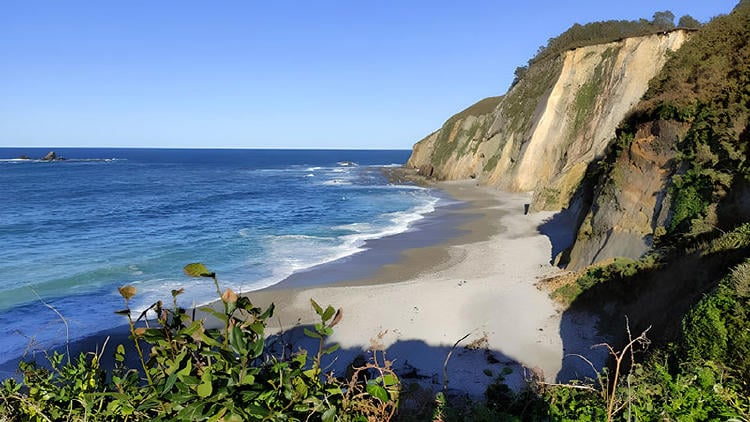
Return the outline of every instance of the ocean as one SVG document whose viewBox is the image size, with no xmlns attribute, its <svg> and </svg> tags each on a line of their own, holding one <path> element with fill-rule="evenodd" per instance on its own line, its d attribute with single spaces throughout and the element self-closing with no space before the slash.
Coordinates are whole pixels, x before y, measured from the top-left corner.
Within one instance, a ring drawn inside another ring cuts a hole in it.
<svg viewBox="0 0 750 422">
<path fill-rule="evenodd" d="M 238 292 L 248 292 L 273 285 L 324 265 L 341 263 L 373 247 L 377 240 L 415 230 L 439 209 L 452 203 L 437 190 L 405 184 L 391 184 L 384 169 L 404 164 L 410 151 L 138 149 L 56 148 L 55 152 L 66 160 L 50 162 L 39 161 L 50 149 L 0 148 L 0 338 L 0 363 L 32 350 L 46 350 L 65 343 L 66 327 L 53 308 L 67 320 L 70 341 L 124 324 L 123 317 L 113 312 L 124 307 L 116 287 L 131 284 L 139 290 L 130 307 L 141 310 L 157 300 L 171 301 L 171 289 L 186 288 L 179 302 L 184 306 L 195 306 L 217 299 L 213 283 L 184 276 L 181 268 L 190 262 L 202 262 L 218 274 L 221 284 Z M 390 250 L 384 261 L 399 259 L 397 251 Z M 33 159 L 20 161 L 22 154 Z M 321 279 L 315 283 L 336 281 Z"/>
</svg>

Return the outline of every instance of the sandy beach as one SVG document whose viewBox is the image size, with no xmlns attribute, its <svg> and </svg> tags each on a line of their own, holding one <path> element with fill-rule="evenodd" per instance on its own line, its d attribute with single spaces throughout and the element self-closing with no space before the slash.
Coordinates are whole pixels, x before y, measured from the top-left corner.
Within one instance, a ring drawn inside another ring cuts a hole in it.
<svg viewBox="0 0 750 422">
<path fill-rule="evenodd" d="M 304 336 L 301 327 L 318 322 L 309 300 L 342 309 L 343 317 L 328 342 L 340 344 L 341 348 L 326 366 L 338 375 L 344 375 L 347 366 L 358 355 L 368 356 L 375 340 L 404 380 L 437 390 L 443 388 L 445 360 L 455 343 L 462 339 L 453 352 L 447 366 L 449 387 L 479 398 L 507 367 L 513 371 L 504 378 L 511 387 L 520 388 L 533 370 L 551 382 L 594 374 L 580 359 L 565 357 L 571 354 L 583 354 L 600 366 L 606 356 L 591 350 L 590 346 L 603 341 L 595 336 L 595 320 L 589 315 L 573 315 L 560 309 L 536 283 L 562 271 L 551 265 L 552 241 L 565 243 L 571 227 L 564 221 L 553 222 L 553 212 L 524 213 L 524 205 L 530 202 L 531 194 L 507 193 L 476 185 L 473 181 L 439 183 L 438 187 L 463 204 L 452 209 L 434 224 L 444 225 L 449 220 L 460 227 L 434 246 L 415 247 L 402 235 L 380 240 L 368 251 L 352 256 L 349 262 L 335 263 L 295 275 L 274 287 L 249 293 L 252 302 L 258 306 L 276 305 L 276 311 L 268 326 L 267 334 L 282 334 L 283 343 L 316 351 L 317 343 Z M 71 352 L 98 350 L 109 336 L 110 344 L 129 343 L 127 331 L 122 327 L 95 334 L 71 344 Z M 322 285 L 310 286 L 309 278 L 320 283 L 320 273 L 345 270 Z M 0 365 L 0 374 L 13 377 L 16 359 Z M 442 227 L 421 227 L 415 238 L 434 235 Z M 399 243 L 409 243 L 408 247 L 394 247 Z M 366 278 L 345 275 L 369 274 Z M 539 227 L 544 223 L 544 235 Z M 381 255 L 393 249 L 387 257 Z"/>
<path fill-rule="evenodd" d="M 397 263 L 383 266 L 372 278 L 347 281 L 324 287 L 261 290 L 250 294 L 251 300 L 258 305 L 276 304 L 276 314 L 268 329 L 273 332 L 286 331 L 286 341 L 311 347 L 298 330 L 290 328 L 317 321 L 309 300 L 343 309 L 344 317 L 329 341 L 341 344 L 342 352 L 332 368 L 339 373 L 353 357 L 371 348 L 372 340 L 377 339 L 396 368 L 438 388 L 442 387 L 444 360 L 456 341 L 467 336 L 456 348 L 448 364 L 449 386 L 479 396 L 506 366 L 514 371 L 505 380 L 511 385 L 520 386 L 532 367 L 550 382 L 560 377 L 565 353 L 588 353 L 589 346 L 595 343 L 592 321 L 585 318 L 563 322 L 561 309 L 535 283 L 560 271 L 551 265 L 551 239 L 539 232 L 538 227 L 553 216 L 549 211 L 524 215 L 524 204 L 530 203 L 530 194 L 504 193 L 466 181 L 439 183 L 439 187 L 468 206 L 458 211 L 473 217 L 461 227 L 465 234 L 435 246 L 406 250 Z M 562 332 L 576 333 L 575 338 L 566 338 L 563 346 Z M 563 329 L 564 324 L 578 324 L 572 329 Z"/>
</svg>

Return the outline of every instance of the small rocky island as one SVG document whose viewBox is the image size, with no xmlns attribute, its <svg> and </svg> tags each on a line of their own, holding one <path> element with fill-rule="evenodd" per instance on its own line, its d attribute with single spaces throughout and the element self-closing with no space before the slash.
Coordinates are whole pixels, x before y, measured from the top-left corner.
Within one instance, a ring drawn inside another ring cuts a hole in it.
<svg viewBox="0 0 750 422">
<path fill-rule="evenodd" d="M 38 160 L 45 161 L 62 161 L 66 159 L 62 156 L 58 156 L 56 152 L 52 150 Z M 23 160 L 31 160 L 32 158 L 25 154 L 22 155 L 18 157 L 18 159 Z"/>
<path fill-rule="evenodd" d="M 46 161 L 58 161 L 65 160 L 65 158 L 61 156 L 58 156 L 55 151 L 49 151 L 45 156 L 41 158 L 41 160 Z"/>
</svg>

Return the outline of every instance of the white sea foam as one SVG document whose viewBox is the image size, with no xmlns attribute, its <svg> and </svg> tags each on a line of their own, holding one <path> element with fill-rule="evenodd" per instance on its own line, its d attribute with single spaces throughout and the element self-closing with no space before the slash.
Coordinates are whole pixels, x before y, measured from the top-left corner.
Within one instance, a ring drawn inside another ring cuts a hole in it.
<svg viewBox="0 0 750 422">
<path fill-rule="evenodd" d="M 334 237 L 315 236 L 299 234 L 294 234 L 278 236 L 267 236 L 265 240 L 267 257 L 267 262 L 273 263 L 273 272 L 272 276 L 255 283 L 256 288 L 266 287 L 277 283 L 297 272 L 337 260 L 364 251 L 367 241 L 402 233 L 410 229 L 411 225 L 435 210 L 438 199 L 433 197 L 427 197 L 424 202 L 408 210 L 404 211 L 382 214 L 377 222 L 360 222 L 332 227 L 335 230 L 346 230 L 353 233 Z"/>
</svg>

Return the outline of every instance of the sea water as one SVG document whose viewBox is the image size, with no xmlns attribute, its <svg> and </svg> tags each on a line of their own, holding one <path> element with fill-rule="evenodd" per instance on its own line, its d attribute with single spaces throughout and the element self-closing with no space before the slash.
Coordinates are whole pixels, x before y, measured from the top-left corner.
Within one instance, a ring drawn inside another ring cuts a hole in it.
<svg viewBox="0 0 750 422">
<path fill-rule="evenodd" d="M 55 149 L 66 160 L 47 162 L 40 160 L 49 150 L 0 147 L 0 362 L 16 357 L 28 349 L 47 349 L 58 344 L 126 323 L 122 316 L 113 313 L 124 305 L 116 287 L 131 284 L 139 290 L 130 307 L 141 310 L 157 300 L 171 301 L 171 289 L 186 288 L 180 299 L 183 306 L 199 305 L 217 299 L 212 280 L 187 278 L 181 271 L 185 264 L 202 261 L 219 276 L 222 285 L 243 293 L 271 286 L 298 272 L 364 251 L 367 241 L 404 232 L 441 205 L 439 192 L 411 185 L 390 184 L 383 167 L 403 165 L 410 151 L 83 149 Z M 24 154 L 32 159 L 17 159 Z"/>
</svg>

